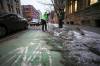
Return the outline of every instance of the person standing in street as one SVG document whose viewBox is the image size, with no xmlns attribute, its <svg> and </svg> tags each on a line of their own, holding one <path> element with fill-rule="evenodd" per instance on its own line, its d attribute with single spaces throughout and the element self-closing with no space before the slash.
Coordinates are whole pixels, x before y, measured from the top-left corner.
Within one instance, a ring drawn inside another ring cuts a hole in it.
<svg viewBox="0 0 100 66">
<path fill-rule="evenodd" d="M 47 31 L 47 26 L 48 18 L 48 14 L 49 13 L 45 12 L 42 19 L 41 20 L 42 27 L 42 31 Z"/>
<path fill-rule="evenodd" d="M 47 24 L 45 20 L 43 19 L 41 19 L 42 31 L 47 31 Z"/>
</svg>

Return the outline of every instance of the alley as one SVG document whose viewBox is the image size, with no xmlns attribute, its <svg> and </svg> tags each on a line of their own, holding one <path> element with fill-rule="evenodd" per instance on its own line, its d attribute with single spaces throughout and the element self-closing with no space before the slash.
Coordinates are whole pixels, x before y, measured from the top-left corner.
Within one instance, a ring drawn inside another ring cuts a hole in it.
<svg viewBox="0 0 100 66">
<path fill-rule="evenodd" d="M 47 45 L 45 39 L 49 38 L 49 36 L 48 38 L 49 34 L 45 32 L 43 32 L 40 30 L 34 31 L 36 30 L 30 29 L 28 30 L 27 30 L 17 33 L 13 35 L 0 40 L 0 66 L 63 66 L 60 62 L 60 61 L 62 58 L 60 53 L 58 52 L 51 51 L 49 50 L 53 48 L 52 47 Z"/>
</svg>

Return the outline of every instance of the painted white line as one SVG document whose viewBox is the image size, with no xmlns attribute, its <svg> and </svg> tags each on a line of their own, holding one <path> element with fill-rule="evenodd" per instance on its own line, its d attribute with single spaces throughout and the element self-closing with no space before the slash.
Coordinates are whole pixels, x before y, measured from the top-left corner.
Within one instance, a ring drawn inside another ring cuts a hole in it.
<svg viewBox="0 0 100 66">
<path fill-rule="evenodd" d="M 5 55 L 0 58 L 0 60 L 8 56 L 9 55 L 16 53 L 18 51 L 20 51 L 20 48 L 16 48 L 18 49 L 15 49 L 9 52 Z"/>
<path fill-rule="evenodd" d="M 19 61 L 22 56 L 24 52 L 25 48 L 21 47 L 19 54 L 20 54 L 14 62 L 13 64 L 12 62 L 12 66 L 16 66 L 14 65 Z"/>
<path fill-rule="evenodd" d="M 31 61 L 35 61 L 34 60 L 38 55 L 36 54 L 39 54 L 39 51 L 37 51 L 31 60 Z"/>
<path fill-rule="evenodd" d="M 39 58 L 39 65 L 37 66 L 42 66 L 42 62 L 41 64 L 42 58 L 42 51 L 41 53 L 42 48 L 40 46 Z"/>
<path fill-rule="evenodd" d="M 41 44 L 40 43 L 38 47 L 33 54 L 35 55 L 31 58 L 31 61 L 35 61 L 34 60 L 38 55 L 39 59 L 39 64 L 36 66 L 42 66 L 41 61 L 42 61 L 41 50 Z"/>
<path fill-rule="evenodd" d="M 30 42 L 30 46 L 33 45 L 35 44 L 32 42 Z"/>
<path fill-rule="evenodd" d="M 42 61 L 42 54 L 41 54 L 41 51 L 39 53 L 40 56 L 39 56 L 39 62 L 41 62 Z M 40 49 L 41 50 L 41 49 Z"/>
<path fill-rule="evenodd" d="M 9 62 L 18 55 L 16 53 L 15 55 L 11 57 L 11 58 L 6 61 L 4 61 L 6 62 L 1 65 L 2 66 L 3 66 Z"/>
<path fill-rule="evenodd" d="M 25 64 L 25 61 L 22 61 L 21 66 L 28 66 L 26 62 Z"/>
<path fill-rule="evenodd" d="M 52 58 L 50 54 L 50 51 L 46 48 L 45 48 L 47 53 L 49 57 L 49 65 L 52 66 Z"/>
<path fill-rule="evenodd" d="M 2 58 L 4 58 L 10 54 L 14 53 L 14 55 L 7 60 L 5 61 L 5 63 L 3 63 L 3 65 L 11 61 L 14 58 L 17 56 L 17 54 L 20 54 L 22 51 L 20 51 L 22 47 L 21 48 L 18 48 L 10 52 L 10 51 L 8 55 L 4 56 Z M 19 51 L 16 53 L 16 51 Z M 15 52 L 15 53 L 14 53 Z"/>
<path fill-rule="evenodd" d="M 23 59 L 23 61 L 26 61 L 26 55 L 28 51 L 28 48 L 30 47 L 25 47 L 25 51 Z"/>
<path fill-rule="evenodd" d="M 30 46 L 34 46 L 36 44 L 32 42 L 30 42 L 30 45 L 25 47 L 25 51 L 23 59 L 25 62 L 27 59 L 26 54 L 27 56 L 28 49 Z M 32 55 L 28 58 L 29 61 Z"/>
<path fill-rule="evenodd" d="M 52 66 L 52 58 L 49 54 L 49 60 L 50 66 Z"/>
<path fill-rule="evenodd" d="M 35 48 L 37 49 L 33 50 L 33 52 L 27 60 L 28 61 L 30 61 L 35 54 L 39 48 L 40 46 L 40 42 L 39 45 Z"/>
<path fill-rule="evenodd" d="M 13 62 L 11 66 L 15 66 L 15 65 L 22 56 L 23 55 L 19 55 L 18 57 L 14 62 L 14 64 Z"/>
<path fill-rule="evenodd" d="M 41 62 L 40 64 L 36 65 L 38 66 L 42 66 Z"/>
<path fill-rule="evenodd" d="M 19 61 L 23 54 L 24 54 L 23 60 L 25 61 L 26 59 L 26 55 L 28 51 L 28 47 L 29 49 L 28 45 L 27 47 L 23 48 L 25 47 L 18 48 L 21 50 L 18 52 L 20 54 L 17 59 L 16 59 L 12 65 L 13 66 Z M 29 47 L 30 46 L 34 45 L 33 41 L 32 43 L 31 41 L 30 43 Z"/>
</svg>

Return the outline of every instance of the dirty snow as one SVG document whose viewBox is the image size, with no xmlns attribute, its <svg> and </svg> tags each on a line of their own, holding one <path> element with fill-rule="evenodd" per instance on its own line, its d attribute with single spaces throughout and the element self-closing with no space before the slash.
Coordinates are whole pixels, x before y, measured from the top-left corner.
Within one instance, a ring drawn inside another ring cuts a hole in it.
<svg viewBox="0 0 100 66">
<path fill-rule="evenodd" d="M 96 33 L 83 30 L 80 30 L 84 32 L 84 35 L 80 34 L 82 33 L 76 30 L 72 30 L 67 28 L 62 28 L 64 29 L 55 29 L 54 32 L 54 36 L 58 36 L 56 37 L 60 38 L 64 40 L 63 43 L 63 49 L 67 51 L 65 53 L 64 51 L 64 56 L 67 57 L 71 58 L 71 57 L 75 59 L 76 61 L 77 59 L 77 63 L 86 64 L 88 64 L 92 66 L 100 66 L 100 34 L 98 34 Z"/>
</svg>

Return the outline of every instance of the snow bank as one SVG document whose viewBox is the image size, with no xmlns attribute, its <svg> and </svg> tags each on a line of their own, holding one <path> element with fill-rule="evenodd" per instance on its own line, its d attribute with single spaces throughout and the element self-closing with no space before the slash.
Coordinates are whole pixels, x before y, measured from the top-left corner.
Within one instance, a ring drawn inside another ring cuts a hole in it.
<svg viewBox="0 0 100 66">
<path fill-rule="evenodd" d="M 54 32 L 54 36 L 58 36 L 60 38 L 64 40 L 63 45 L 63 49 L 67 51 L 62 52 L 64 53 L 64 55 L 65 59 L 68 60 L 66 58 L 69 57 L 69 58 L 73 58 L 78 61 L 75 63 L 88 64 L 89 64 L 93 66 L 100 66 L 100 35 L 95 33 L 83 30 L 82 30 L 84 33 L 84 35 L 80 34 L 82 33 L 76 30 L 72 30 L 64 28 L 62 29 L 56 29 Z"/>
</svg>

